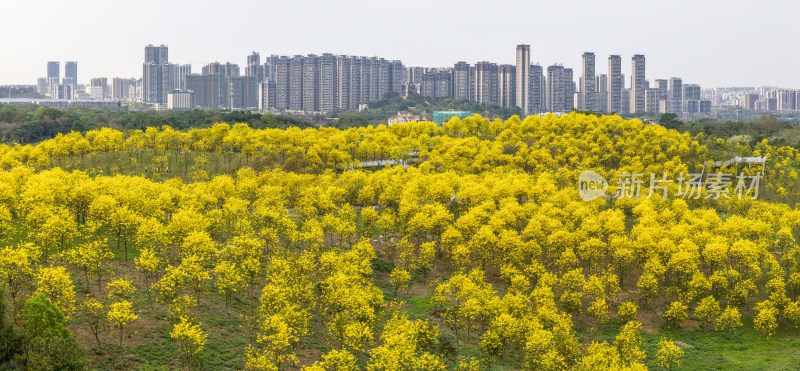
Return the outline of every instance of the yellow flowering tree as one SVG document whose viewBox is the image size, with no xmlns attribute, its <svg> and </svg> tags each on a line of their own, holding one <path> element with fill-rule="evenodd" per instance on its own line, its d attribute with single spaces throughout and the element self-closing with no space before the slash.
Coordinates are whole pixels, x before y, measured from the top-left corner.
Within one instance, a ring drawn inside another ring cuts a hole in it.
<svg viewBox="0 0 800 371">
<path fill-rule="evenodd" d="M 198 354 L 203 348 L 206 342 L 207 335 L 202 330 L 199 323 L 195 324 L 183 317 L 180 322 L 175 324 L 169 336 L 179 342 L 181 358 L 181 363 L 186 367 L 192 369 L 200 366 L 200 361 Z"/>
</svg>

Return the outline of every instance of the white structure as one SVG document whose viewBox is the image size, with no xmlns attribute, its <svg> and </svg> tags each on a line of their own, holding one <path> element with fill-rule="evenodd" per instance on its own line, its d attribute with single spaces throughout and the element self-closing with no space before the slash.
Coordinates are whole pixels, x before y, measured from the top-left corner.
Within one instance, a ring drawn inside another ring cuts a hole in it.
<svg viewBox="0 0 800 371">
<path fill-rule="evenodd" d="M 175 90 L 167 95 L 167 109 L 191 109 L 195 107 L 195 95 L 193 91 L 189 90 Z"/>
<path fill-rule="evenodd" d="M 91 98 L 92 99 L 99 100 L 103 100 L 104 98 L 104 88 L 101 86 L 91 86 L 86 88 L 87 91 Z"/>
</svg>

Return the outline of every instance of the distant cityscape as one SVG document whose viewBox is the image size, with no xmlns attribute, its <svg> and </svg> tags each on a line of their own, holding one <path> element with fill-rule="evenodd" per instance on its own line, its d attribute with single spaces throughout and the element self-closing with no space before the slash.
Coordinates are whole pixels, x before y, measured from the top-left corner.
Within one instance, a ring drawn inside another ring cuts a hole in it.
<svg viewBox="0 0 800 371">
<path fill-rule="evenodd" d="M 363 103 L 377 100 L 392 92 L 405 96 L 411 92 L 432 98 L 444 97 L 491 104 L 504 108 L 519 107 L 521 114 L 564 113 L 574 110 L 628 114 L 651 113 L 675 113 L 684 118 L 710 116 L 715 109 L 734 108 L 740 110 L 764 112 L 800 112 L 800 90 L 765 86 L 755 87 L 702 88 L 696 84 L 684 83 L 680 77 L 647 80 L 645 55 L 632 55 L 629 81 L 623 73 L 621 55 L 609 55 L 607 73 L 598 73 L 595 53 L 584 52 L 577 84 L 572 68 L 557 64 L 546 67 L 531 63 L 530 45 L 517 45 L 515 65 L 483 61 L 472 64 L 460 60 L 451 67 L 407 67 L 400 61 L 381 58 L 329 54 L 284 56 L 270 55 L 262 64 L 260 53 L 254 52 L 248 56 L 243 75 L 238 64 L 213 62 L 203 66 L 200 73 L 193 73 L 191 64 L 170 63 L 168 47 L 147 45 L 145 49 L 142 76 L 137 78 L 105 77 L 90 78 L 88 85 L 79 83 L 77 61 L 65 61 L 62 79 L 60 61 L 47 62 L 47 75 L 38 79 L 34 90 L 44 98 L 17 99 L 0 97 L 0 102 L 26 101 L 56 108 L 67 108 L 75 106 L 114 107 L 129 105 L 159 109 L 190 109 L 194 108 L 237 109 L 310 114 L 364 109 Z"/>
</svg>

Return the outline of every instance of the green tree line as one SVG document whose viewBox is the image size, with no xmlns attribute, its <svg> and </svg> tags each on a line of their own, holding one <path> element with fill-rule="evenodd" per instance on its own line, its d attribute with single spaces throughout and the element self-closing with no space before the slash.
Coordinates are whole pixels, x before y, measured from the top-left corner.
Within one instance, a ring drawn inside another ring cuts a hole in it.
<svg viewBox="0 0 800 371">
<path fill-rule="evenodd" d="M 209 127 L 218 122 L 228 122 L 245 123 L 254 128 L 284 128 L 295 127 L 303 128 L 316 127 L 311 123 L 302 121 L 287 115 L 262 114 L 243 111 L 233 111 L 229 112 L 197 109 L 193 110 L 143 111 L 112 110 L 82 107 L 77 107 L 64 110 L 29 104 L 0 104 L 0 138 L 3 142 L 32 143 L 73 131 L 84 133 L 88 131 L 106 127 L 122 130 L 141 130 L 154 125 L 167 125 L 179 130 Z"/>
</svg>

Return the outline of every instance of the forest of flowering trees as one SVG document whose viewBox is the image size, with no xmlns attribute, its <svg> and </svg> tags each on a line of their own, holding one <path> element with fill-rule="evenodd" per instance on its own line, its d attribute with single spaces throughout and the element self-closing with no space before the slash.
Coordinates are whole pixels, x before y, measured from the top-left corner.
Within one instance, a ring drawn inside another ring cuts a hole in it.
<svg viewBox="0 0 800 371">
<path fill-rule="evenodd" d="M 490 121 L 477 116 L 436 125 L 430 122 L 347 129 L 253 129 L 244 124 L 216 124 L 209 128 L 180 131 L 167 127 L 120 131 L 107 128 L 57 136 L 34 145 L 0 145 L 0 366 L 34 369 L 459 370 L 638 370 L 677 367 L 691 350 L 677 341 L 681 334 L 756 334 L 763 343 L 778 335 L 800 338 L 800 217 L 797 149 L 772 146 L 767 139 L 754 146 L 727 138 L 685 134 L 635 120 L 575 113 Z M 671 179 L 712 170 L 737 174 L 760 177 L 759 195 L 713 197 L 705 187 L 695 197 L 682 197 L 677 181 L 648 198 L 649 173 Z M 577 181 L 583 170 L 592 170 L 608 180 L 611 195 L 624 174 L 646 173 L 641 197 L 604 197 L 582 202 Z M 767 156 L 766 167 L 714 168 L 713 163 L 739 156 Z M 404 165 L 363 167 L 380 160 L 395 160 Z"/>
</svg>

